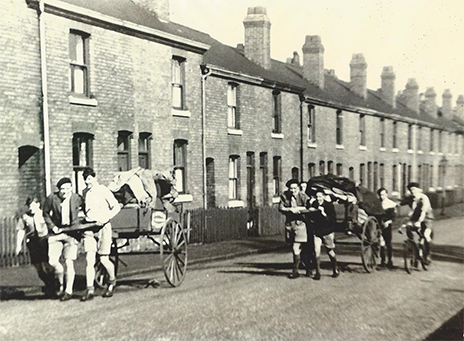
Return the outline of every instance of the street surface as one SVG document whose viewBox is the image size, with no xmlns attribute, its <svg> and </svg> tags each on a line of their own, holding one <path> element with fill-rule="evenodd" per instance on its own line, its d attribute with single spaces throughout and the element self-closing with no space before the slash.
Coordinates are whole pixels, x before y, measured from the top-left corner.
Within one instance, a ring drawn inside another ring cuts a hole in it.
<svg viewBox="0 0 464 341">
<path fill-rule="evenodd" d="M 394 269 L 384 269 L 368 274 L 362 268 L 358 242 L 355 237 L 344 240 L 337 245 L 337 254 L 342 274 L 337 280 L 330 277 L 331 272 L 327 255 L 323 257 L 322 279 L 318 282 L 303 276 L 292 281 L 286 277 L 291 271 L 291 251 L 255 255 L 193 266 L 188 269 L 186 279 L 180 287 L 172 288 L 163 280 L 158 287 L 144 287 L 147 280 L 154 276 L 161 279 L 163 274 L 146 274 L 120 280 L 115 296 L 110 299 L 99 298 L 83 303 L 76 298 L 67 302 L 41 299 L 36 294 L 20 299 L 0 302 L 0 340 L 239 340 L 423 340 L 464 307 L 464 219 L 461 217 L 435 222 L 435 243 L 433 249 L 433 262 L 428 271 L 418 270 L 409 276 L 404 270 L 401 257 L 401 243 L 404 237 L 394 231 Z"/>
</svg>

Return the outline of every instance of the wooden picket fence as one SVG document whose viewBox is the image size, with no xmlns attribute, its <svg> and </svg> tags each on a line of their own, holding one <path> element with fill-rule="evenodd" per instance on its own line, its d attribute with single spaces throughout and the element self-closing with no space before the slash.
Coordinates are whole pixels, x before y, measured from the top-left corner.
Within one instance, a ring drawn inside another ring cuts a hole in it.
<svg viewBox="0 0 464 341">
<path fill-rule="evenodd" d="M 25 241 L 23 241 L 22 252 L 18 255 L 16 255 L 16 228 L 17 218 L 13 217 L 9 217 L 7 218 L 2 218 L 0 221 L 0 267 L 9 267 L 30 264 L 30 260 L 29 253 L 25 244 Z"/>
</svg>

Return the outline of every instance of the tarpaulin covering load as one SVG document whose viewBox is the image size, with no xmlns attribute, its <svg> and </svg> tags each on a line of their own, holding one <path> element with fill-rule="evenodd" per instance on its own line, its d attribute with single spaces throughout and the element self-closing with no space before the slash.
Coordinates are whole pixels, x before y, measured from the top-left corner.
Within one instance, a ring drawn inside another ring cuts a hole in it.
<svg viewBox="0 0 464 341">
<path fill-rule="evenodd" d="M 165 208 L 167 204 L 175 199 L 179 195 L 174 187 L 175 180 L 172 176 L 172 171 L 158 172 L 138 167 L 128 171 L 118 173 L 107 187 L 114 193 L 117 200 L 124 205 L 135 198 L 140 207 L 149 207 L 158 210 Z"/>
<path fill-rule="evenodd" d="M 331 174 L 312 177 L 307 183 L 306 194 L 313 197 L 318 189 L 323 189 L 325 194 L 330 195 L 333 201 L 346 202 L 356 204 L 369 215 L 376 216 L 380 216 L 385 214 L 380 201 L 376 194 L 364 187 L 360 186 L 356 186 L 355 182 L 345 177 L 336 176 Z"/>
<path fill-rule="evenodd" d="M 355 183 L 351 180 L 347 178 L 343 177 L 336 176 L 332 174 L 328 174 L 311 178 L 307 183 L 306 194 L 310 196 L 315 196 L 318 189 L 322 189 L 326 195 L 330 195 L 333 201 L 341 200 L 343 202 L 348 202 L 354 204 L 358 202 L 356 195 L 357 194 L 356 187 Z"/>
</svg>

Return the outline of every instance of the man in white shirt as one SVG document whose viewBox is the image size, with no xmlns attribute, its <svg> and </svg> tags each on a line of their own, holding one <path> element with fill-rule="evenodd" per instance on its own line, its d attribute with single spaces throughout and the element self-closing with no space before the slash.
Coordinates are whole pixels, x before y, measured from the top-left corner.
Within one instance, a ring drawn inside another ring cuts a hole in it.
<svg viewBox="0 0 464 341">
<path fill-rule="evenodd" d="M 87 289 L 85 294 L 81 297 L 81 301 L 86 301 L 92 299 L 94 295 L 95 266 L 96 254 L 98 252 L 101 264 L 105 267 L 109 277 L 108 286 L 102 297 L 112 297 L 114 293 L 116 281 L 114 265 L 109 258 L 111 252 L 112 238 L 112 229 L 110 221 L 120 210 L 119 204 L 110 190 L 105 186 L 98 183 L 95 172 L 90 168 L 83 171 L 83 177 L 87 187 L 84 191 L 84 211 L 86 216 L 86 220 L 90 222 L 96 222 L 97 225 L 102 227 L 98 232 L 86 231 L 84 234 L 84 247 L 86 254 L 86 279 Z"/>
</svg>

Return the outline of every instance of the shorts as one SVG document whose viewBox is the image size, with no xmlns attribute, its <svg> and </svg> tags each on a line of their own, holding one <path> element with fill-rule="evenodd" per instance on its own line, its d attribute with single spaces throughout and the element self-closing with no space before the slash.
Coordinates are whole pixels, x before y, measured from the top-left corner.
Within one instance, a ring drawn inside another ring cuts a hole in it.
<svg viewBox="0 0 464 341">
<path fill-rule="evenodd" d="M 99 255 L 110 255 L 111 251 L 112 239 L 112 230 L 111 223 L 107 223 L 97 232 L 95 233 L 91 231 L 86 231 L 84 234 L 84 252 L 98 252 Z"/>
<path fill-rule="evenodd" d="M 314 237 L 314 241 L 316 257 L 318 257 L 320 254 L 322 244 L 324 245 L 328 252 L 329 251 L 335 249 L 335 245 L 334 238 L 335 234 L 333 232 L 331 233 L 321 237 L 315 235 Z"/>
<path fill-rule="evenodd" d="M 49 262 L 52 264 L 59 262 L 59 258 L 63 252 L 63 257 L 67 260 L 75 260 L 77 257 L 77 247 L 78 243 L 76 239 L 62 232 L 61 234 L 49 236 L 48 241 L 48 248 Z"/>
<path fill-rule="evenodd" d="M 307 242 L 307 230 L 305 222 L 301 221 L 292 221 L 290 225 L 286 225 L 286 231 L 290 232 L 290 238 L 292 242 L 298 242 L 303 243 Z"/>
<path fill-rule="evenodd" d="M 48 242 L 48 237 L 31 237 L 27 242 L 27 246 L 31 260 L 31 264 L 39 264 L 44 262 L 48 263 L 48 249 L 49 251 Z"/>
</svg>

